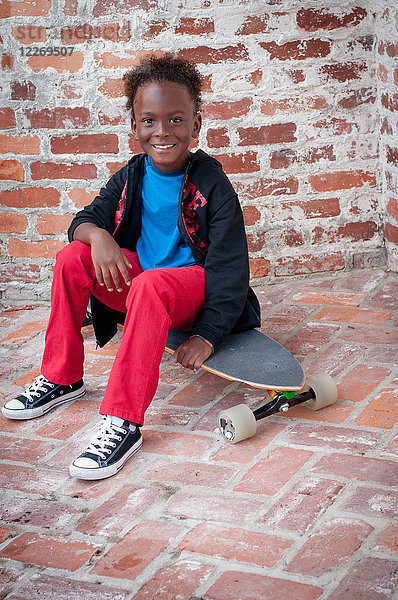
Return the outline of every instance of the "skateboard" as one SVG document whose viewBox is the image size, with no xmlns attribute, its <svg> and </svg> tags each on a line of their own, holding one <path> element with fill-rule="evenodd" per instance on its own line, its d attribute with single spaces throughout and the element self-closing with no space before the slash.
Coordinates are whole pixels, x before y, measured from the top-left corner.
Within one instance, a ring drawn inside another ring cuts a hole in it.
<svg viewBox="0 0 398 600">
<path fill-rule="evenodd" d="M 303 403 L 312 410 L 318 410 L 337 401 L 337 387 L 330 375 L 323 373 L 305 378 L 305 374 L 300 364 L 288 350 L 271 338 L 258 330 L 251 330 L 240 333 L 231 334 L 201 366 L 204 370 L 229 380 L 244 383 L 253 387 L 268 391 L 271 401 L 253 411 L 244 403 L 220 412 L 218 416 L 218 426 L 221 434 L 228 443 L 235 444 L 256 434 L 257 421 L 278 412 L 286 413 L 290 407 Z M 165 349 L 172 354 L 191 335 L 187 332 L 177 330 L 169 332 Z"/>
</svg>

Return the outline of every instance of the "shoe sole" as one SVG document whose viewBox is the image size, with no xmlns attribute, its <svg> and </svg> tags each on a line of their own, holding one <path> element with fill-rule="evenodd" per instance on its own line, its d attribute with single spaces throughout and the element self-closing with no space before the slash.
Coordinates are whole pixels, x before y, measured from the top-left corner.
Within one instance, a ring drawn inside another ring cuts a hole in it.
<svg viewBox="0 0 398 600">
<path fill-rule="evenodd" d="M 2 408 L 2 414 L 9 419 L 18 420 L 28 420 L 42 416 L 53 409 L 65 403 L 82 397 L 86 392 L 85 388 L 72 392 L 62 397 L 62 399 L 58 398 L 53 401 L 48 403 L 44 406 L 30 409 L 7 409 L 5 405 Z"/>
<path fill-rule="evenodd" d="M 90 469 L 76 466 L 72 463 L 69 469 L 70 475 L 79 479 L 88 480 L 98 480 L 110 477 L 114 475 L 123 467 L 127 460 L 137 452 L 141 448 L 143 441 L 142 436 L 119 461 L 107 467 L 102 467 Z"/>
</svg>

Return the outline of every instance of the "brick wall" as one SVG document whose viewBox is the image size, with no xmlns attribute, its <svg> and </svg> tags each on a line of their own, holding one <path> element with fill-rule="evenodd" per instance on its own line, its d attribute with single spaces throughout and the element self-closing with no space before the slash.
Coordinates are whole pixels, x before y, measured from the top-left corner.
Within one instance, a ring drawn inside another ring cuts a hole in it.
<svg viewBox="0 0 398 600">
<path fill-rule="evenodd" d="M 398 121 L 397 117 L 398 105 L 398 10 L 394 1 L 389 2 L 382 2 L 377 13 L 377 21 L 376 26 L 378 34 L 377 53 L 378 103 L 378 110 L 380 114 L 380 161 L 381 187 L 385 212 L 384 233 L 389 266 L 393 271 L 398 271 Z"/>
<path fill-rule="evenodd" d="M 48 300 L 53 259 L 66 240 L 65 231 L 75 211 L 91 201 L 99 187 L 138 149 L 131 135 L 120 82 L 121 75 L 147 51 L 177 50 L 196 61 L 205 77 L 204 126 L 198 144 L 222 162 L 241 198 L 247 227 L 253 280 L 386 264 L 385 234 L 391 267 L 398 269 L 397 149 L 396 144 L 397 76 L 396 13 L 393 0 L 344 0 L 333 10 L 330 2 L 199 0 L 46 0 L 4 1 L 2 5 L 2 101 L 0 109 L 0 174 L 1 231 L 0 284 L 3 305 Z M 28 56 L 33 48 L 67 48 L 65 56 Z"/>
</svg>

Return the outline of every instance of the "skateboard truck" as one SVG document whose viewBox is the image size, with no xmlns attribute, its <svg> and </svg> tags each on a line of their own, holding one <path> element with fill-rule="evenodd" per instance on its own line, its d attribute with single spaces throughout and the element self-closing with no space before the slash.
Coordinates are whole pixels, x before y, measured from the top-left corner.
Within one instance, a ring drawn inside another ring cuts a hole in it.
<svg viewBox="0 0 398 600">
<path fill-rule="evenodd" d="M 257 426 L 257 421 L 271 415 L 280 412 L 286 413 L 293 406 L 304 403 L 312 410 L 318 410 L 334 403 L 337 399 L 337 387 L 330 375 L 324 373 L 308 378 L 305 386 L 301 389 L 297 391 L 275 391 L 272 400 L 263 406 L 253 411 L 244 403 L 223 411 L 219 413 L 218 420 L 219 429 L 225 440 L 233 444 L 253 436 L 256 432 Z"/>
</svg>

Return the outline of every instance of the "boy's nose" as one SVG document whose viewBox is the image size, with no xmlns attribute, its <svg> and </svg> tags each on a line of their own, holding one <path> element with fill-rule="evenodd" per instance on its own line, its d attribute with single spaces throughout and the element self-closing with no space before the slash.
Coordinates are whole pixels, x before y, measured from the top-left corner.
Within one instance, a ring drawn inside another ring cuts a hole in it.
<svg viewBox="0 0 398 600">
<path fill-rule="evenodd" d="M 164 122 L 158 121 L 155 128 L 154 134 L 158 136 L 163 136 L 161 137 L 168 135 L 168 127 L 166 122 Z"/>
</svg>

